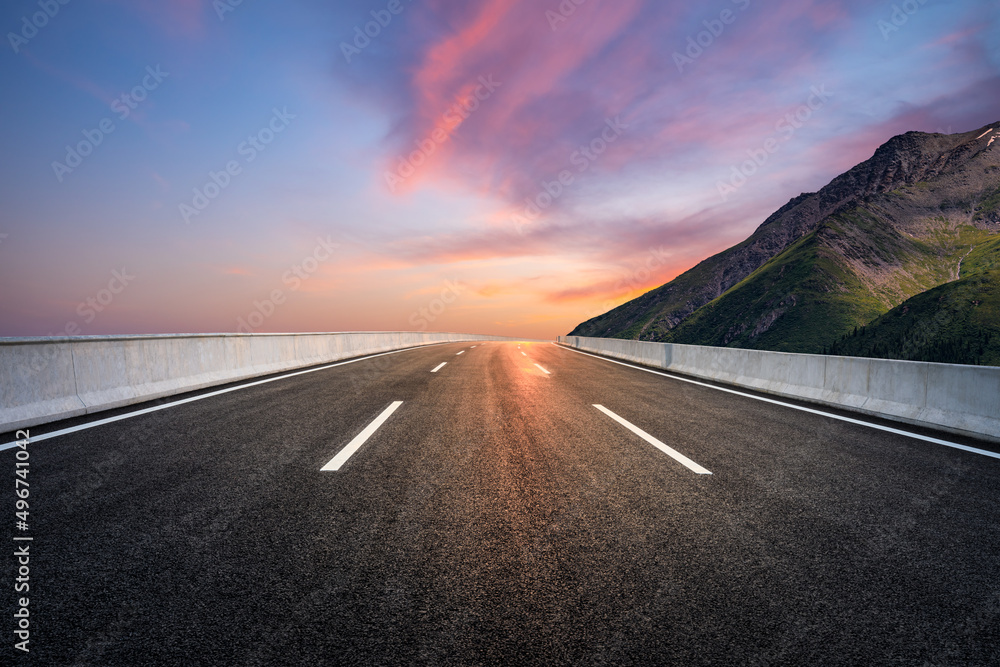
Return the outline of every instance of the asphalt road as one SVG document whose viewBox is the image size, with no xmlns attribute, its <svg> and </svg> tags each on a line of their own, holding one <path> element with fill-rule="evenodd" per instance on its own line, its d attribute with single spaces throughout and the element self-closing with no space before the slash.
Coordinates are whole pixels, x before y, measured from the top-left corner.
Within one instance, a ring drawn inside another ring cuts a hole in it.
<svg viewBox="0 0 1000 667">
<path fill-rule="evenodd" d="M 1000 461 L 644 372 L 548 344 L 446 344 L 377 357 L 235 391 L 29 445 L 31 456 L 31 653 L 14 650 L 14 592 L 7 585 L 4 664 L 85 665 L 560 664 L 611 665 L 998 665 L 1000 655 Z M 321 470 L 395 402 L 402 402 L 336 472 Z M 712 473 L 699 475 L 595 407 L 596 403 Z M 15 450 L 0 452 L 1 476 L 14 488 Z M 14 493 L 5 491 L 0 509 L 14 515 Z"/>
</svg>

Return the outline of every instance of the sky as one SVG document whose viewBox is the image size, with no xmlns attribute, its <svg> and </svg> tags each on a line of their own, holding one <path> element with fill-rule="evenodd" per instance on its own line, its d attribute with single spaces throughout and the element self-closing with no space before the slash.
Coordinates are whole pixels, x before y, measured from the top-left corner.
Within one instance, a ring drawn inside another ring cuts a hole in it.
<svg viewBox="0 0 1000 667">
<path fill-rule="evenodd" d="M 720 0 L 702 3 L 649 0 L 288 0 L 9 0 L 0 9 L 0 287 L 0 336 L 229 332 L 440 331 L 550 338 L 647 291 L 749 236 L 768 215 L 799 193 L 816 191 L 902 131 L 965 132 L 1000 119 L 1000 3 L 989 1 Z"/>
</svg>

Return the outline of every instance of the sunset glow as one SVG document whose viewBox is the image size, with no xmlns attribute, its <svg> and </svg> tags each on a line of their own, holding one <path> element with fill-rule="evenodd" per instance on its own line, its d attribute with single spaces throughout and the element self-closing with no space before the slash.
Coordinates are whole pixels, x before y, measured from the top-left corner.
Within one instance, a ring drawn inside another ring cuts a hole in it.
<svg viewBox="0 0 1000 667">
<path fill-rule="evenodd" d="M 36 3 L 7 3 L 0 13 L 8 44 L 0 63 L 4 83 L 0 241 L 0 336 L 254 331 L 435 330 L 549 338 L 673 278 L 703 259 L 746 238 L 768 215 L 802 192 L 815 191 L 899 132 L 966 132 L 994 119 L 1000 106 L 1000 5 L 994 2 L 914 3 L 914 13 L 894 15 L 893 3 L 721 0 L 714 5 L 634 0 L 541 3 L 529 0 L 242 3 L 202 0 L 108 0 L 66 4 L 32 31 Z"/>
</svg>

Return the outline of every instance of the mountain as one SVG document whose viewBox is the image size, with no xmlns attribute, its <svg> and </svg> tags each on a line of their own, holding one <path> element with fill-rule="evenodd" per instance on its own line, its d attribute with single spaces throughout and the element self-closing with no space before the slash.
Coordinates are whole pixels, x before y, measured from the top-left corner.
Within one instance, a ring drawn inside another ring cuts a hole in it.
<svg viewBox="0 0 1000 667">
<path fill-rule="evenodd" d="M 827 352 L 839 355 L 1000 366 L 1000 239 L 976 248 L 963 263 L 961 278 L 914 296 L 866 326 L 852 332 L 831 345 Z"/>
<path fill-rule="evenodd" d="M 818 192 L 799 195 L 769 217 L 747 240 L 704 261 L 672 281 L 575 328 L 571 335 L 595 336 L 803 352 L 821 352 L 916 295 L 965 277 L 963 260 L 1000 237 L 1000 122 L 970 132 L 950 135 L 910 132 L 894 137 L 876 150 L 873 157 L 834 179 Z"/>
</svg>

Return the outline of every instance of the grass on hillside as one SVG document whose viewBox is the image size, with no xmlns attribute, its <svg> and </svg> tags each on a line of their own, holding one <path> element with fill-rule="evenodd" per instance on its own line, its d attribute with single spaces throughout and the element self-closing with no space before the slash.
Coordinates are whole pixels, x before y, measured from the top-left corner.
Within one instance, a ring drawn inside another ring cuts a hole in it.
<svg viewBox="0 0 1000 667">
<path fill-rule="evenodd" d="M 804 237 L 724 294 L 697 311 L 664 339 L 670 342 L 752 348 L 794 352 L 818 352 L 854 326 L 868 321 L 884 311 L 884 306 L 865 287 L 840 265 L 818 241 L 814 232 Z M 775 318 L 768 329 L 761 334 L 757 329 L 766 326 L 768 318 Z"/>
<path fill-rule="evenodd" d="M 989 270 L 980 271 L 917 295 L 875 320 L 868 326 L 860 327 L 824 350 L 827 354 L 963 364 L 1000 365 L 1000 267 Z M 992 244 L 992 258 L 998 258 L 999 240 Z"/>
<path fill-rule="evenodd" d="M 926 221 L 922 238 L 902 235 L 871 212 L 857 209 L 831 217 L 817 231 L 804 237 L 728 291 L 700 309 L 660 339 L 669 342 L 764 349 L 789 352 L 820 353 L 843 336 L 883 314 L 911 296 L 956 278 L 959 261 L 974 244 L 981 243 L 962 266 L 978 266 L 987 255 L 989 232 L 967 224 L 958 224 L 943 217 Z"/>
</svg>

